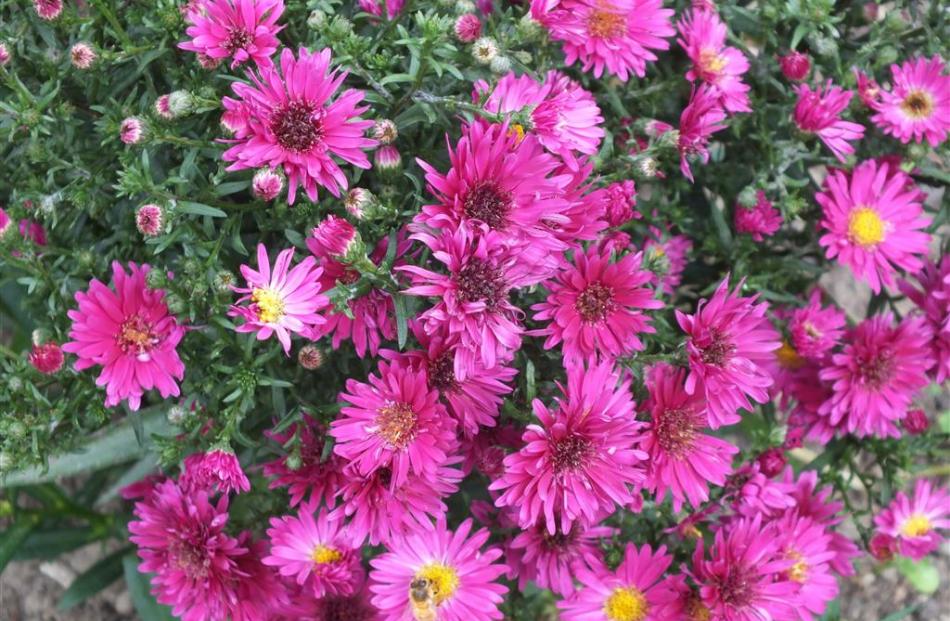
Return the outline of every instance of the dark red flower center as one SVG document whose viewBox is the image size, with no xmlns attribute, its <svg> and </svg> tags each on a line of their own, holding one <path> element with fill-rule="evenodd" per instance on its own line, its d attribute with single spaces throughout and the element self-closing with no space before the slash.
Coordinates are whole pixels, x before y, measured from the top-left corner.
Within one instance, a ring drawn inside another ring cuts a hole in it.
<svg viewBox="0 0 950 621">
<path fill-rule="evenodd" d="M 599 282 L 592 282 L 578 295 L 574 305 L 576 311 L 586 323 L 598 323 L 604 321 L 616 307 L 612 288 Z"/>
<path fill-rule="evenodd" d="M 858 373 L 860 380 L 873 389 L 877 390 L 882 386 L 888 383 L 892 377 L 894 368 L 894 357 L 893 352 L 888 349 L 884 349 L 880 351 L 864 353 L 857 356 L 858 369 Z"/>
<path fill-rule="evenodd" d="M 153 328 L 145 319 L 136 314 L 129 317 L 121 324 L 119 332 L 116 336 L 117 345 L 124 353 L 139 356 L 144 356 L 160 342 L 160 338 L 154 333 Z"/>
<path fill-rule="evenodd" d="M 538 531 L 541 536 L 541 543 L 544 548 L 551 551 L 561 551 L 576 540 L 573 527 L 567 534 L 563 533 L 559 530 L 553 535 L 549 534 L 546 528 L 543 524 L 538 526 Z"/>
<path fill-rule="evenodd" d="M 291 102 L 277 109 L 273 114 L 270 128 L 280 145 L 287 150 L 300 153 L 308 151 L 324 138 L 325 131 L 323 125 L 323 113 L 306 102 Z"/>
<path fill-rule="evenodd" d="M 711 329 L 709 333 L 707 345 L 699 345 L 701 352 L 701 359 L 703 363 L 719 367 L 724 366 L 726 362 L 730 359 L 736 348 L 732 343 L 728 341 L 722 333 L 716 329 Z"/>
<path fill-rule="evenodd" d="M 417 417 L 411 405 L 403 402 L 387 402 L 384 406 L 378 409 L 376 418 L 377 434 L 392 446 L 398 449 L 404 449 L 415 438 Z"/>
<path fill-rule="evenodd" d="M 653 430 L 658 443 L 665 452 L 678 457 L 686 453 L 692 446 L 696 435 L 697 425 L 695 413 L 691 410 L 683 408 L 664 410 L 657 414 L 653 422 Z"/>
<path fill-rule="evenodd" d="M 505 295 L 505 285 L 501 269 L 485 261 L 473 257 L 459 270 L 455 276 L 460 298 L 465 302 L 473 302 L 484 301 L 488 309 L 493 309 L 501 302 Z"/>
<path fill-rule="evenodd" d="M 356 270 L 346 269 L 337 279 L 337 283 L 348 284 L 354 284 L 360 280 L 360 273 Z"/>
<path fill-rule="evenodd" d="M 201 542 L 193 543 L 189 541 L 180 540 L 172 543 L 170 547 L 171 557 L 175 565 L 192 580 L 202 580 L 208 576 L 211 571 L 211 560 L 206 549 Z"/>
<path fill-rule="evenodd" d="M 719 599 L 725 604 L 734 608 L 740 608 L 749 605 L 753 599 L 754 593 L 753 585 L 745 572 L 735 569 L 730 571 L 718 580 Z"/>
<path fill-rule="evenodd" d="M 575 471 L 586 464 L 593 451 L 593 444 L 585 438 L 573 435 L 553 442 L 551 448 L 551 459 L 555 473 Z"/>
<path fill-rule="evenodd" d="M 253 34 L 243 29 L 231 28 L 228 32 L 228 37 L 224 45 L 225 49 L 230 53 L 233 54 L 236 50 L 243 49 L 253 42 L 254 38 Z"/>
<path fill-rule="evenodd" d="M 498 230 L 504 229 L 507 224 L 509 214 L 512 207 L 512 194 L 499 186 L 496 182 L 488 180 L 478 182 L 470 188 L 463 200 L 464 215 L 470 219 L 477 219 L 487 224 L 491 229 Z"/>
<path fill-rule="evenodd" d="M 319 600 L 318 604 L 320 613 L 319 618 L 325 621 L 366 621 L 371 618 L 366 608 L 359 600 L 354 597 L 335 597 L 327 596 Z"/>
<path fill-rule="evenodd" d="M 428 362 L 428 377 L 430 386 L 443 393 L 454 390 L 459 386 L 454 371 L 454 354 L 450 351 L 446 351 Z"/>
</svg>

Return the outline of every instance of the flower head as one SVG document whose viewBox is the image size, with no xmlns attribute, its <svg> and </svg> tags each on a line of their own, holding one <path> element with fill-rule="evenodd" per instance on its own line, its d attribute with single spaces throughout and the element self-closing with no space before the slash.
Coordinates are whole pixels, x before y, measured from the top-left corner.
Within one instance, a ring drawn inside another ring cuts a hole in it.
<svg viewBox="0 0 950 621">
<path fill-rule="evenodd" d="M 145 127 L 141 119 L 137 117 L 129 117 L 120 122 L 119 131 L 120 139 L 124 144 L 131 145 L 140 143 L 145 138 Z"/>
<path fill-rule="evenodd" d="M 693 8 L 685 14 L 678 24 L 678 29 L 681 37 L 678 41 L 686 52 L 693 64 L 685 77 L 691 81 L 701 80 L 710 86 L 711 91 L 719 97 L 723 107 L 730 113 L 751 111 L 748 98 L 750 87 L 742 81 L 742 77 L 749 69 L 748 59 L 737 49 L 725 45 L 727 33 L 726 25 L 715 10 Z"/>
<path fill-rule="evenodd" d="M 872 104 L 877 113 L 870 118 L 881 130 L 907 144 L 911 139 L 920 144 L 925 138 L 932 147 L 936 147 L 946 140 L 950 125 L 950 76 L 942 59 L 936 55 L 929 59 L 919 57 L 891 67 L 893 90 L 880 92 L 880 101 Z"/>
<path fill-rule="evenodd" d="M 799 85 L 796 89 L 798 100 L 794 109 L 793 118 L 798 128 L 804 132 L 816 134 L 840 162 L 844 162 L 847 155 L 853 154 L 855 150 L 850 143 L 861 139 L 864 134 L 864 126 L 840 119 L 841 112 L 846 109 L 852 97 L 852 92 L 835 86 L 828 80 L 824 86 L 813 90 L 806 84 Z"/>
<path fill-rule="evenodd" d="M 679 284 L 688 260 L 687 256 L 692 248 L 692 241 L 684 235 L 672 235 L 652 225 L 643 243 L 643 247 L 645 259 L 654 271 L 651 282 L 662 290 L 666 295 L 672 295 Z"/>
<path fill-rule="evenodd" d="M 510 543 L 506 555 L 511 566 L 511 574 L 518 576 L 519 588 L 523 590 L 529 581 L 535 582 L 539 587 L 549 589 L 562 596 L 569 596 L 575 592 L 574 577 L 581 570 L 596 571 L 603 566 L 603 555 L 597 543 L 603 538 L 608 538 L 616 534 L 616 529 L 603 526 L 585 526 L 576 522 L 569 532 L 550 534 L 542 523 L 519 533 Z"/>
<path fill-rule="evenodd" d="M 457 18 L 454 27 L 454 32 L 457 39 L 464 43 L 471 43 L 478 39 L 481 35 L 482 28 L 480 19 L 477 15 L 470 13 L 465 13 Z"/>
<path fill-rule="evenodd" d="M 929 262 L 915 275 L 920 288 L 907 281 L 900 282 L 900 289 L 917 307 L 934 333 L 932 343 L 932 353 L 937 363 L 934 369 L 935 380 L 939 383 L 944 383 L 950 376 L 950 255 L 944 255 L 938 263 Z"/>
<path fill-rule="evenodd" d="M 284 26 L 275 25 L 285 9 L 283 0 L 204 0 L 190 6 L 184 16 L 189 25 L 185 32 L 192 40 L 179 43 L 178 47 L 218 61 L 232 57 L 231 69 L 251 59 L 260 67 L 272 65 L 271 57 L 281 44 L 276 36 Z"/>
<path fill-rule="evenodd" d="M 777 521 L 778 532 L 782 534 L 783 541 L 780 546 L 779 555 L 792 562 L 791 566 L 780 575 L 799 585 L 794 601 L 799 618 L 806 621 L 822 617 L 828 604 L 838 596 L 839 589 L 837 580 L 829 563 L 835 556 L 832 537 L 823 525 L 810 518 L 790 514 Z"/>
<path fill-rule="evenodd" d="M 141 234 L 147 237 L 153 237 L 161 234 L 164 229 L 165 222 L 163 209 L 159 205 L 153 204 L 147 204 L 140 207 L 136 212 L 135 220 L 136 222 L 136 227 Z"/>
<path fill-rule="evenodd" d="M 811 61 L 807 54 L 796 51 L 791 51 L 786 54 L 778 58 L 779 65 L 783 75 L 789 80 L 799 82 L 806 78 L 811 68 Z"/>
<path fill-rule="evenodd" d="M 0 41 L 0 67 L 6 66 L 10 61 L 12 57 L 9 48 L 6 43 Z"/>
<path fill-rule="evenodd" d="M 896 541 L 896 547 L 900 554 L 918 560 L 937 549 L 944 538 L 939 531 L 950 529 L 950 489 L 937 487 L 925 479 L 918 479 L 910 497 L 902 491 L 898 492 L 890 505 L 875 516 L 874 522 L 878 532 L 893 537 Z"/>
<path fill-rule="evenodd" d="M 680 154 L 681 171 L 692 183 L 693 179 L 689 159 L 697 157 L 705 164 L 709 161 L 708 142 L 711 135 L 726 128 L 721 122 L 726 118 L 726 114 L 719 102 L 718 98 L 709 86 L 703 85 L 694 88 L 691 94 L 689 103 L 681 113 L 677 148 Z"/>
<path fill-rule="evenodd" d="M 60 16 L 63 10 L 63 0 L 33 0 L 34 9 L 39 17 L 44 20 L 50 21 L 54 20 Z"/>
<path fill-rule="evenodd" d="M 41 373 L 49 375 L 54 374 L 60 370 L 64 363 L 64 356 L 61 346 L 54 342 L 49 342 L 42 344 L 34 344 L 28 358 L 30 364 Z"/>
<path fill-rule="evenodd" d="M 95 50 L 90 44 L 84 42 L 80 42 L 73 45 L 70 51 L 70 59 L 73 65 L 77 68 L 83 70 L 90 68 L 98 56 Z"/>
<path fill-rule="evenodd" d="M 873 108 L 880 99 L 881 92 L 881 88 L 873 78 L 856 68 L 852 68 L 856 80 L 856 84 L 859 97 L 865 106 Z"/>
<path fill-rule="evenodd" d="M 268 168 L 262 168 L 254 174 L 252 181 L 252 192 L 258 198 L 265 201 L 271 201 L 278 197 L 284 188 L 284 177 L 279 171 Z"/>
<path fill-rule="evenodd" d="M 63 345 L 63 350 L 77 355 L 75 368 L 80 371 L 96 365 L 103 367 L 95 383 L 106 388 L 106 406 L 112 407 L 126 400 L 131 410 L 138 410 L 145 390 L 157 389 L 163 398 L 181 394 L 176 380 L 183 379 L 185 368 L 176 350 L 186 331 L 169 312 L 164 300 L 165 291 L 148 288 L 145 281 L 150 266 L 130 263 L 128 274 L 118 262 L 112 262 L 113 289 L 94 278 L 87 291 L 74 294 L 79 308 L 68 312 L 72 324 L 69 335 L 72 340 Z"/>
<path fill-rule="evenodd" d="M 263 473 L 272 479 L 268 489 L 287 487 L 290 495 L 289 507 L 294 507 L 306 500 L 311 506 L 318 506 L 324 502 L 331 507 L 344 480 L 342 459 L 329 451 L 324 455 L 327 438 L 325 427 L 318 423 L 309 414 L 303 414 L 300 422 L 294 423 L 284 432 L 265 431 L 265 435 L 277 443 L 284 446 L 293 441 L 290 453 L 263 465 Z"/>
<path fill-rule="evenodd" d="M 758 190 L 756 204 L 750 208 L 737 202 L 734 211 L 734 225 L 737 232 L 750 234 L 753 240 L 757 242 L 762 242 L 765 236 L 771 236 L 781 227 L 783 220 L 781 214 L 767 198 L 764 191 Z"/>
<path fill-rule="evenodd" d="M 354 226 L 344 219 L 333 215 L 329 215 L 311 230 L 311 236 L 307 238 L 308 249 L 318 258 L 344 261 L 352 257 L 354 246 L 359 243 L 359 235 Z"/>
<path fill-rule="evenodd" d="M 228 450 L 215 449 L 205 453 L 196 453 L 189 456 L 184 460 L 183 473 L 179 480 L 180 486 L 187 491 L 206 490 L 209 494 L 217 492 L 224 494 L 246 492 L 250 490 L 250 483 L 242 469 L 236 455 Z"/>
<path fill-rule="evenodd" d="M 812 292 L 807 306 L 794 310 L 788 323 L 788 327 L 794 349 L 798 355 L 810 360 L 817 361 L 822 360 L 840 341 L 843 335 L 846 322 L 844 313 L 834 306 L 823 307 L 821 301 L 822 296 L 820 290 L 816 289 Z"/>
<path fill-rule="evenodd" d="M 170 94 L 165 94 L 160 96 L 155 100 L 154 107 L 155 113 L 164 120 L 171 120 L 175 118 L 170 105 Z"/>
</svg>

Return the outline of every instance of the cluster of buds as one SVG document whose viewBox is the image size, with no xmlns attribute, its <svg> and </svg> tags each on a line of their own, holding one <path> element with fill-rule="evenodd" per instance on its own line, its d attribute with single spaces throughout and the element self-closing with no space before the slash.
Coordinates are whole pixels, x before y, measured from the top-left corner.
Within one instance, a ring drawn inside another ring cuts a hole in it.
<svg viewBox="0 0 950 621">
<path fill-rule="evenodd" d="M 183 90 L 176 90 L 171 93 L 160 96 L 155 102 L 154 106 L 155 112 L 159 117 L 166 120 L 170 120 L 182 117 L 194 111 L 195 107 L 195 98 L 190 92 Z"/>
</svg>

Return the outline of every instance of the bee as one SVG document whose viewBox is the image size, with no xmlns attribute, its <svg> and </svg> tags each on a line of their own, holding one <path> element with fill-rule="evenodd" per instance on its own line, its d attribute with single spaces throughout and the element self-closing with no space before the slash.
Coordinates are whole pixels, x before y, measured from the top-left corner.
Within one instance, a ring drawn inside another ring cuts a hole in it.
<svg viewBox="0 0 950 621">
<path fill-rule="evenodd" d="M 433 583 L 429 580 L 425 578 L 417 578 L 410 583 L 409 596 L 410 607 L 415 621 L 438 621 L 435 597 L 435 589 Z"/>
</svg>

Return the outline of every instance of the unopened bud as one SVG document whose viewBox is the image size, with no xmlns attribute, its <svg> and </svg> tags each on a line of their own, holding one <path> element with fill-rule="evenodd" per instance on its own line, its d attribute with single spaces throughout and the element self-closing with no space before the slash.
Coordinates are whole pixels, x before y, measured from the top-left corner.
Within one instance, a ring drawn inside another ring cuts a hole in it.
<svg viewBox="0 0 950 621">
<path fill-rule="evenodd" d="M 319 369 L 323 364 L 324 358 L 322 353 L 319 348 L 314 345 L 308 344 L 301 348 L 298 353 L 298 362 L 304 369 L 311 370 Z"/>
</svg>

